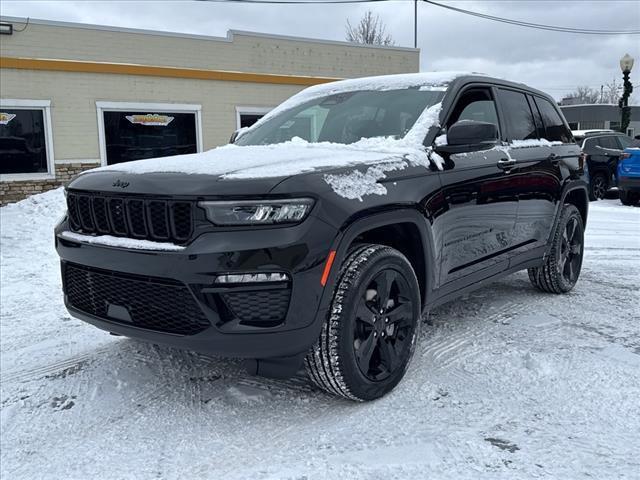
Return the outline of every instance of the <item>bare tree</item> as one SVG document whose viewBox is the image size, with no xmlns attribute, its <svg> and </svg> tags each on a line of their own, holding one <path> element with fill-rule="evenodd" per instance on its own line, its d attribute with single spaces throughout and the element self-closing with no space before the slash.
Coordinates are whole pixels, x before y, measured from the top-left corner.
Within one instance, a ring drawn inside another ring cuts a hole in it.
<svg viewBox="0 0 640 480">
<path fill-rule="evenodd" d="M 578 86 L 575 91 L 567 95 L 566 99 L 571 101 L 575 104 L 593 104 L 600 103 L 600 93 L 598 90 L 591 88 L 587 86 Z"/>
<path fill-rule="evenodd" d="M 601 103 L 610 104 L 617 104 L 621 94 L 622 86 L 615 78 L 611 81 L 613 82 L 608 83 L 603 86 L 603 93 Z"/>
<path fill-rule="evenodd" d="M 374 15 L 371 11 L 367 11 L 360 20 L 357 25 L 353 26 L 347 18 L 346 27 L 346 39 L 350 42 L 363 44 L 382 45 L 394 45 L 395 43 L 390 35 L 386 33 L 386 27 L 378 15 Z"/>
</svg>

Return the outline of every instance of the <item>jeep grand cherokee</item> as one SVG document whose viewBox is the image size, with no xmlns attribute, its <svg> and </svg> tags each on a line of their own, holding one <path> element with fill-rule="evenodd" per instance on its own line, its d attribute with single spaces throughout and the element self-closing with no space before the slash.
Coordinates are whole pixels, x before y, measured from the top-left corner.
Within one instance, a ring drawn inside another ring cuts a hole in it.
<svg viewBox="0 0 640 480">
<path fill-rule="evenodd" d="M 421 317 L 432 308 L 499 277 L 527 268 L 532 285 L 545 292 L 564 293 L 573 288 L 580 274 L 588 201 L 579 150 L 563 117 L 550 96 L 523 85 L 476 74 L 426 73 L 340 81 L 305 89 L 233 139 L 234 144 L 201 153 L 125 163 L 96 169 L 77 177 L 67 188 L 68 214 L 55 229 L 56 247 L 60 256 L 66 306 L 72 315 L 112 333 L 203 352 L 243 358 L 253 374 L 291 376 L 304 364 L 313 383 L 328 391 L 353 400 L 372 400 L 393 389 L 403 377 L 415 347 Z"/>
</svg>

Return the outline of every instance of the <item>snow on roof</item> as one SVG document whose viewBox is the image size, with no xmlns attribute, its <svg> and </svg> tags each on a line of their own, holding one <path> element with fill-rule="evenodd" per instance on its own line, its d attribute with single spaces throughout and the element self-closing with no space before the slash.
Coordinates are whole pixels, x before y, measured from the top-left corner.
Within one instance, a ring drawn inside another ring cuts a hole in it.
<svg viewBox="0 0 640 480">
<path fill-rule="evenodd" d="M 305 89 L 290 98 L 268 113 L 248 130 L 252 129 L 273 116 L 302 104 L 313 99 L 334 94 L 348 92 L 370 90 L 385 91 L 421 87 L 435 89 L 443 89 L 456 78 L 469 75 L 483 75 L 470 72 L 454 71 L 446 71 L 442 72 L 427 72 L 400 74 L 366 77 L 336 81 L 312 86 Z"/>
</svg>

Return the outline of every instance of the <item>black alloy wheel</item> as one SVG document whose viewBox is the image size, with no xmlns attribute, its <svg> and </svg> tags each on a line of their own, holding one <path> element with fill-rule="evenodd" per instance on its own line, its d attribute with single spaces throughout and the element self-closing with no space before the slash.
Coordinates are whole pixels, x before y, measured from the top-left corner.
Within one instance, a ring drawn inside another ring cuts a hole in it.
<svg viewBox="0 0 640 480">
<path fill-rule="evenodd" d="M 353 326 L 353 339 L 354 349 L 358 366 L 363 375 L 371 381 L 379 381 L 388 378 L 402 362 L 411 346 L 411 335 L 413 328 L 413 305 L 408 293 L 410 287 L 401 273 L 394 269 L 388 268 L 378 273 L 368 284 L 360 297 Z"/>
<path fill-rule="evenodd" d="M 568 283 L 575 283 L 579 274 L 579 270 L 582 262 L 583 248 L 583 233 L 578 218 L 574 216 L 570 218 L 565 227 L 562 236 L 558 264 L 559 270 Z"/>
<path fill-rule="evenodd" d="M 608 187 L 608 183 L 604 175 L 599 173 L 592 178 L 591 183 L 592 197 L 596 200 L 600 200 L 605 198 Z"/>
</svg>

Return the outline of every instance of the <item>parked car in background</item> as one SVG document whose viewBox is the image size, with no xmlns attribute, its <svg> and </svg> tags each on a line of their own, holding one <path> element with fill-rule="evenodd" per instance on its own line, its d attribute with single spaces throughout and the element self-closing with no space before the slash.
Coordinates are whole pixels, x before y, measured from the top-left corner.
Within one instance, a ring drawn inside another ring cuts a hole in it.
<svg viewBox="0 0 640 480">
<path fill-rule="evenodd" d="M 61 259 L 65 303 L 71 315 L 112 333 L 212 354 L 245 358 L 250 372 L 270 376 L 293 376 L 304 363 L 312 381 L 326 391 L 353 400 L 373 400 L 390 391 L 402 379 L 414 351 L 423 313 L 497 278 L 524 269 L 535 289 L 560 295 L 572 289 L 580 276 L 589 195 L 580 162 L 580 151 L 563 116 L 552 97 L 519 83 L 474 74 L 428 73 L 349 80 L 312 87 L 296 95 L 235 137 L 233 144 L 196 154 L 122 163 L 96 169 L 76 177 L 67 188 L 68 213 L 55 228 L 56 247 Z"/>
<path fill-rule="evenodd" d="M 640 134 L 633 141 L 629 147 L 625 149 L 618 164 L 618 186 L 620 194 L 620 200 L 625 205 L 634 205 L 640 203 Z"/>
<path fill-rule="evenodd" d="M 617 185 L 617 175 L 618 161 L 623 150 L 631 144 L 632 140 L 629 136 L 610 130 L 581 130 L 573 132 L 573 136 L 585 155 L 585 162 L 589 178 L 589 189 L 590 201 L 603 199 L 609 189 Z"/>
</svg>

